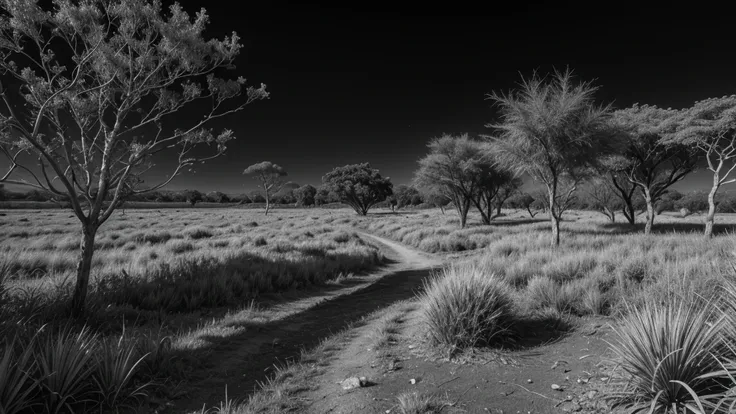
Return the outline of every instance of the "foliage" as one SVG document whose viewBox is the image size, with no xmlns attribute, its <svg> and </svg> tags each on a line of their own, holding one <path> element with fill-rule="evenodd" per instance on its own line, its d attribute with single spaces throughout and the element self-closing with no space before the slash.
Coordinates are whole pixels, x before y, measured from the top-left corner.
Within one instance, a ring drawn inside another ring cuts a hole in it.
<svg viewBox="0 0 736 414">
<path fill-rule="evenodd" d="M 185 190 L 183 194 L 184 194 L 185 200 L 193 207 L 199 202 L 204 201 L 204 197 L 202 193 L 197 190 Z"/>
<path fill-rule="evenodd" d="M 431 345 L 445 348 L 451 357 L 456 351 L 471 347 L 490 344 L 503 338 L 513 321 L 512 305 L 509 288 L 503 280 L 485 272 L 475 263 L 461 263 L 451 265 L 425 283 L 425 288 L 419 299 L 422 309 L 422 320 L 426 330 L 427 339 Z"/>
<path fill-rule="evenodd" d="M 549 82 L 535 73 L 530 79 L 522 79 L 521 89 L 504 94 L 491 94 L 488 98 L 494 100 L 500 112 L 500 123 L 486 125 L 495 130 L 496 134 L 490 137 L 499 163 L 520 173 L 527 173 L 546 186 L 553 234 L 552 244 L 559 245 L 559 219 L 561 215 L 560 203 L 569 200 L 577 188 L 577 183 L 590 172 L 591 167 L 598 167 L 605 156 L 618 151 L 619 145 L 614 132 L 609 126 L 610 107 L 595 105 L 594 94 L 597 89 L 588 82 L 574 83 L 571 71 L 556 72 Z M 561 197 L 559 186 L 564 179 L 570 184 Z"/>
<path fill-rule="evenodd" d="M 655 204 L 665 193 L 670 186 L 681 180 L 695 169 L 697 156 L 693 149 L 687 146 L 667 141 L 666 138 L 675 131 L 680 112 L 672 109 L 663 109 L 653 106 L 636 104 L 632 107 L 616 111 L 613 115 L 613 122 L 617 129 L 623 132 L 626 144 L 625 150 L 619 155 L 608 160 L 608 168 L 621 174 L 632 184 L 638 187 L 647 205 L 647 218 L 645 234 L 651 233 L 655 214 Z"/>
<path fill-rule="evenodd" d="M 248 166 L 243 172 L 244 175 L 252 177 L 258 181 L 258 186 L 262 191 L 263 198 L 266 204 L 265 213 L 267 215 L 270 209 L 272 197 L 288 184 L 282 179 L 289 174 L 280 166 L 269 161 L 264 161 Z"/>
<path fill-rule="evenodd" d="M 457 211 L 460 218 L 460 225 L 463 229 L 466 225 L 468 213 L 471 205 L 476 198 L 482 165 L 487 165 L 488 154 L 480 141 L 470 139 L 467 134 L 456 136 L 446 134 L 429 142 L 430 153 L 419 160 L 419 167 L 415 174 L 414 183 L 424 191 L 441 194 L 450 200 Z"/>
<path fill-rule="evenodd" d="M 618 395 L 620 403 L 626 406 L 633 412 L 649 410 L 653 412 L 680 412 L 686 409 L 690 410 L 706 396 L 717 393 L 723 390 L 716 376 L 708 375 L 722 370 L 717 358 L 721 344 L 719 336 L 724 326 L 723 319 L 719 318 L 712 306 L 683 298 L 672 298 L 663 303 L 649 301 L 641 307 L 632 308 L 615 330 L 619 340 L 611 346 L 615 355 L 620 359 L 622 367 L 631 377 L 629 390 Z"/>
<path fill-rule="evenodd" d="M 365 216 L 370 208 L 383 201 L 392 194 L 392 190 L 393 186 L 388 177 L 382 177 L 377 169 L 371 168 L 368 162 L 360 164 L 354 164 L 336 168 L 322 178 L 324 188 L 328 191 L 333 194 L 342 202 L 349 205 L 360 215 Z"/>
<path fill-rule="evenodd" d="M 217 203 L 227 203 L 231 201 L 230 196 L 222 192 L 217 191 L 213 191 L 206 194 L 206 200 L 210 202 Z"/>
<path fill-rule="evenodd" d="M 604 178 L 595 178 L 586 187 L 586 192 L 590 200 L 590 203 L 588 207 L 600 212 L 606 216 L 611 222 L 615 222 L 615 213 L 618 209 L 623 208 L 623 204 L 617 192 L 610 186 L 609 186 Z"/>
<path fill-rule="evenodd" d="M 311 185 L 307 184 L 294 190 L 294 197 L 295 195 L 297 205 L 304 206 L 311 206 L 315 204 L 315 198 L 317 193 L 317 189 Z"/>
<path fill-rule="evenodd" d="M 413 206 L 421 204 L 423 201 L 420 193 L 418 189 L 413 186 L 404 184 L 400 184 L 394 188 L 394 195 L 396 202 L 396 207 L 400 209 L 409 206 Z"/>
<path fill-rule="evenodd" d="M 223 79 L 214 75 L 232 67 L 241 47 L 236 33 L 221 40 L 205 39 L 203 35 L 209 19 L 204 9 L 193 18 L 176 3 L 164 15 L 161 2 L 146 0 L 124 0 L 73 2 L 55 0 L 47 10 L 37 2 L 3 0 L 0 21 L 0 64 L 4 82 L 0 86 L 3 107 L 0 111 L 0 153 L 8 159 L 6 172 L 0 173 L 0 181 L 26 185 L 53 193 L 56 199 L 67 201 L 81 223 L 84 240 L 72 307 L 79 314 L 84 308 L 96 231 L 129 196 L 163 187 L 184 169 L 222 154 L 234 134 L 228 128 L 216 133 L 208 126 L 210 121 L 239 111 L 251 103 L 268 97 L 264 84 L 259 88 L 246 87 L 245 78 Z M 161 183 L 141 188 L 144 173 L 151 168 L 153 159 L 162 151 L 173 151 L 178 155 L 175 170 Z M 204 114 L 188 122 L 177 114 L 180 110 L 194 105 L 203 105 Z M 31 177 L 30 181 L 11 178 L 18 170 Z M 244 95 L 246 101 L 233 105 L 234 99 Z M 209 153 L 196 148 L 211 147 Z"/>
</svg>

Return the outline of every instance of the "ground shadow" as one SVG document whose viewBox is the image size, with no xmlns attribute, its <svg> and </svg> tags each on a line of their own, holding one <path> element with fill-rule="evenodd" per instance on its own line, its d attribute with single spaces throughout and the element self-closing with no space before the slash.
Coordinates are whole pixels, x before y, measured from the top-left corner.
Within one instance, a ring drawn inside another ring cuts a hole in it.
<svg viewBox="0 0 736 414">
<path fill-rule="evenodd" d="M 511 340 L 507 349 L 517 351 L 529 350 L 560 341 L 567 335 L 573 331 L 573 326 L 567 321 L 555 315 L 551 316 L 522 316 L 516 321 L 511 330 Z"/>
<path fill-rule="evenodd" d="M 601 231 L 589 230 L 565 229 L 566 231 L 578 234 L 591 234 L 595 235 L 604 234 L 616 234 L 643 233 L 646 223 L 640 222 L 633 225 L 627 222 L 621 223 L 609 223 L 600 224 Z M 652 233 L 657 234 L 680 233 L 702 233 L 705 227 L 703 223 L 679 223 L 675 222 L 665 223 L 659 223 L 655 222 L 652 229 Z M 713 230 L 713 235 L 730 234 L 736 232 L 736 224 L 721 224 L 715 223 Z"/>
</svg>

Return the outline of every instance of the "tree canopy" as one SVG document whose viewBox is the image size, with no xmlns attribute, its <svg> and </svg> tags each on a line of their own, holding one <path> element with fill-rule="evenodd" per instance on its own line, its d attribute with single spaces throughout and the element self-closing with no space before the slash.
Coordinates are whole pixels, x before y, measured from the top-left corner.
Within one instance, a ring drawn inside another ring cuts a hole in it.
<svg viewBox="0 0 736 414">
<path fill-rule="evenodd" d="M 377 169 L 371 168 L 369 163 L 361 163 L 337 167 L 322 178 L 324 188 L 330 193 L 334 194 L 340 201 L 351 206 L 359 215 L 366 215 L 370 208 L 383 201 L 392 194 L 393 185 L 388 177 L 382 177 Z"/>
<path fill-rule="evenodd" d="M 283 178 L 289 174 L 280 166 L 269 161 L 264 161 L 259 163 L 253 164 L 246 168 L 243 172 L 244 175 L 252 177 L 258 181 L 257 186 L 262 190 L 264 199 L 266 204 L 265 209 L 266 216 L 270 209 L 271 203 L 273 196 L 288 184 Z"/>
</svg>

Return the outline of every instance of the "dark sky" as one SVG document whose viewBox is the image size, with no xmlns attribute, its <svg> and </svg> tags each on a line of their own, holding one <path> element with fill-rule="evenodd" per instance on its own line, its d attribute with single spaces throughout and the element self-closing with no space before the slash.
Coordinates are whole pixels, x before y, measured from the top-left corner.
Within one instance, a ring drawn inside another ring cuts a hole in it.
<svg viewBox="0 0 736 414">
<path fill-rule="evenodd" d="M 253 188 L 252 180 L 241 175 L 243 169 L 252 163 L 268 160 L 282 165 L 296 183 L 319 185 L 322 175 L 338 165 L 368 161 L 397 184 L 409 182 L 417 160 L 425 153 L 428 140 L 444 133 L 489 133 L 484 124 L 494 121 L 494 111 L 485 94 L 513 88 L 523 75 L 570 66 L 580 78 L 600 84 L 599 99 L 622 108 L 636 102 L 680 108 L 707 97 L 736 93 L 736 68 L 734 64 L 734 32 L 726 10 L 708 10 L 700 16 L 692 10 L 647 9 L 639 3 L 590 3 L 586 6 L 530 5 L 501 7 L 492 2 L 483 2 L 483 8 L 475 9 L 463 2 L 418 3 L 374 2 L 336 7 L 323 3 L 214 1 L 184 1 L 185 8 L 192 13 L 205 6 L 211 16 L 211 37 L 237 30 L 245 46 L 237 63 L 237 72 L 253 84 L 267 83 L 272 99 L 256 103 L 226 121 L 237 135 L 226 155 L 176 179 L 169 188 L 192 188 L 239 193 Z M 679 187 L 707 178 L 708 172 L 700 172 Z M 148 182 L 154 182 L 159 171 L 169 172 L 163 159 Z"/>
</svg>

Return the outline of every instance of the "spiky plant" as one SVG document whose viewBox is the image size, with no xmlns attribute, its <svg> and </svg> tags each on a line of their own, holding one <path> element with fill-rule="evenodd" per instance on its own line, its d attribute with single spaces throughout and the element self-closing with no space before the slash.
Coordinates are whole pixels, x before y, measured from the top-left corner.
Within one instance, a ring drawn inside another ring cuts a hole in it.
<svg viewBox="0 0 736 414">
<path fill-rule="evenodd" d="M 636 308 L 629 308 L 628 313 L 614 330 L 618 337 L 611 347 L 630 379 L 626 390 L 612 395 L 616 404 L 624 407 L 631 413 L 645 412 L 658 413 L 703 412 L 703 407 L 723 390 L 720 380 L 723 376 L 713 374 L 722 370 L 717 358 L 722 348 L 720 334 L 725 322 L 712 304 L 694 300 L 672 299 L 666 303 L 649 301 Z"/>
<path fill-rule="evenodd" d="M 79 407 L 92 403 L 94 399 L 91 377 L 94 367 L 94 357 L 96 338 L 87 328 L 77 331 L 70 327 L 66 327 L 55 333 L 42 333 L 36 343 L 34 350 L 34 356 L 38 364 L 38 373 L 46 412 L 53 413 L 79 411 Z"/>
<path fill-rule="evenodd" d="M 92 374 L 92 379 L 99 394 L 98 398 L 102 405 L 110 408 L 123 407 L 134 408 L 128 403 L 146 395 L 145 390 L 151 383 L 145 383 L 137 386 L 133 384 L 134 379 L 147 355 L 139 355 L 136 342 L 128 339 L 124 331 L 117 340 L 103 340 L 98 346 L 94 359 L 95 368 Z"/>
<path fill-rule="evenodd" d="M 23 349 L 19 350 L 17 338 L 6 343 L 0 354 L 0 413 L 11 414 L 26 412 L 33 409 L 38 403 L 34 402 L 34 397 L 38 390 L 38 381 L 34 377 L 36 366 L 30 344 L 24 344 Z"/>
<path fill-rule="evenodd" d="M 485 345 L 497 339 L 507 332 L 513 320 L 512 304 L 508 285 L 501 279 L 484 271 L 483 267 L 475 263 L 459 263 L 445 268 L 438 274 L 425 283 L 425 288 L 419 297 L 422 308 L 422 317 L 429 343 L 434 346 L 445 347 L 451 357 L 457 350 L 480 345 Z"/>
</svg>

